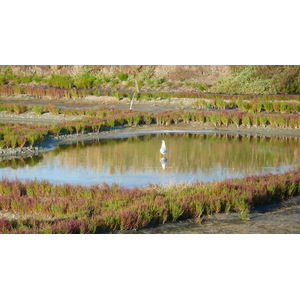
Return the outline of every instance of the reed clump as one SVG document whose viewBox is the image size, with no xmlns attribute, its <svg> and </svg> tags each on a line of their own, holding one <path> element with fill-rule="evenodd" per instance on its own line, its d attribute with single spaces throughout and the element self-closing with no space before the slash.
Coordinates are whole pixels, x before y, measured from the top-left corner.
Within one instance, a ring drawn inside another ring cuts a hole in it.
<svg viewBox="0 0 300 300">
<path fill-rule="evenodd" d="M 53 185 L 46 181 L 27 181 L 23 183 L 17 180 L 11 181 L 3 178 L 0 182 L 0 211 L 17 215 L 18 219 L 0 218 L 0 233 L 96 233 L 122 230 L 139 229 L 150 225 L 192 218 L 202 218 L 207 215 L 223 212 L 227 213 L 234 212 L 238 214 L 241 219 L 247 219 L 250 210 L 257 205 L 285 199 L 300 193 L 300 168 L 282 174 L 251 176 L 241 179 L 228 179 L 221 182 L 182 184 L 165 187 L 151 185 L 143 188 L 126 188 L 115 185 L 109 186 L 105 184 L 86 187 L 78 185 L 74 186 L 68 184 L 60 185 Z"/>
<path fill-rule="evenodd" d="M 128 98 L 132 98 L 133 88 L 135 85 L 134 80 L 130 79 L 123 81 L 114 76 L 114 79 L 105 76 L 95 77 L 87 72 L 73 79 L 68 79 L 68 76 L 54 75 L 47 79 L 35 79 L 45 85 L 37 86 L 11 85 L 0 79 L 0 95 L 26 95 L 34 97 L 38 99 L 44 98 L 53 99 L 80 99 L 90 95 L 97 96 L 112 96 L 121 99 Z M 187 99 L 197 99 L 192 105 L 196 108 L 207 109 L 205 110 L 217 109 L 222 110 L 237 107 L 237 102 L 240 101 L 240 105 L 239 109 L 247 109 L 258 110 L 263 109 L 267 111 L 269 108 L 265 106 L 264 109 L 261 103 L 274 102 L 273 106 L 278 107 L 276 103 L 284 101 L 291 105 L 290 111 L 299 111 L 299 105 L 290 103 L 293 101 L 300 101 L 300 95 L 285 94 L 265 95 L 239 95 L 225 94 L 221 95 L 209 94 L 198 92 L 166 92 L 159 90 L 157 91 L 136 93 L 135 99 L 138 100 Z M 126 83 L 126 86 L 132 87 L 131 91 L 124 91 L 122 86 L 116 86 L 121 83 Z M 158 85 L 163 86 L 164 80 L 158 80 Z M 138 82 L 139 87 L 143 86 L 145 82 Z M 279 108 L 280 111 L 287 111 L 285 107 Z M 111 84 L 108 88 L 106 85 L 108 80 Z M 260 104 L 257 109 L 255 106 L 255 102 Z M 250 106 L 245 102 L 252 102 Z M 243 106 L 242 101 L 246 103 Z M 120 78 L 126 78 L 121 76 Z"/>
<path fill-rule="evenodd" d="M 300 129 L 300 114 L 275 114 L 233 111 L 203 111 L 187 112 L 183 110 L 171 111 L 167 111 L 159 113 L 142 113 L 142 112 L 101 107 L 91 110 L 86 109 L 82 110 L 74 109 L 61 109 L 53 105 L 48 105 L 44 107 L 33 106 L 29 107 L 25 106 L 21 106 L 16 113 L 23 111 L 31 110 L 39 114 L 45 112 L 49 112 L 53 114 L 60 114 L 72 116 L 82 116 L 81 120 L 60 122 L 54 126 L 46 125 L 36 125 L 0 124 L 0 148 L 7 148 L 28 145 L 34 145 L 40 142 L 49 134 L 51 135 L 79 133 L 99 132 L 104 129 L 109 129 L 118 126 L 133 126 L 155 124 L 159 126 L 169 126 L 173 124 L 196 122 L 202 125 L 206 124 L 218 127 L 225 127 L 234 126 L 239 127 L 243 126 L 248 128 L 255 127 L 264 127 L 269 126 L 274 128 L 287 129 Z M 15 105 L 7 104 L 1 104 L 0 110 L 6 110 L 13 113 L 16 109 Z"/>
</svg>

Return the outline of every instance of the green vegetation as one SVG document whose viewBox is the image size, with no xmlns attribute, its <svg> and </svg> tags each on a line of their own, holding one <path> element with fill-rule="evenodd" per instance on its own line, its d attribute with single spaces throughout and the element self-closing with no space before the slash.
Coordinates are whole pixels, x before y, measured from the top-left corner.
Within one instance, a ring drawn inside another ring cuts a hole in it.
<svg viewBox="0 0 300 300">
<path fill-rule="evenodd" d="M 236 212 L 242 220 L 248 219 L 250 210 L 259 204 L 282 200 L 300 194 L 300 168 L 285 173 L 276 175 L 251 176 L 241 179 L 230 179 L 220 182 L 172 185 L 168 187 L 152 186 L 130 189 L 121 187 L 117 185 L 109 186 L 105 183 L 101 186 L 84 187 L 79 185 L 73 186 L 67 184 L 63 185 L 53 185 L 46 181 L 27 181 L 23 183 L 17 180 L 11 181 L 4 179 L 0 182 L 0 211 L 17 215 L 18 219 L 0 218 L 0 233 L 97 233 L 121 230 L 139 229 L 151 225 L 193 218 L 201 220 L 205 216 L 223 212 Z"/>
<path fill-rule="evenodd" d="M 265 100 L 267 97 L 259 97 L 255 99 L 251 100 L 242 100 L 238 98 L 235 100 L 224 100 L 216 95 L 215 99 L 211 100 L 205 99 L 201 99 L 194 101 L 191 105 L 194 109 L 207 110 L 220 110 L 237 109 L 241 111 L 245 111 L 255 113 L 265 112 L 296 113 L 300 113 L 300 103 L 290 101 L 278 100 L 273 101 L 269 100 Z"/>
<path fill-rule="evenodd" d="M 193 83 L 186 81 L 185 80 L 185 85 L 187 86 L 191 86 L 200 90 L 201 91 L 209 91 L 209 86 L 207 84 L 203 83 Z"/>
<path fill-rule="evenodd" d="M 83 89 L 92 88 L 94 85 L 94 81 L 95 83 L 96 78 L 89 68 L 84 68 L 80 73 L 80 74 L 75 77 L 74 80 L 74 85 L 78 88 L 85 88 Z"/>
<path fill-rule="evenodd" d="M 122 72 L 117 74 L 117 79 L 118 77 L 119 81 L 126 81 L 128 79 L 128 75 L 125 73 Z"/>
<path fill-rule="evenodd" d="M 58 74 L 51 74 L 50 78 L 46 79 L 45 82 L 50 86 L 62 88 L 71 88 L 73 85 L 73 83 L 70 76 L 66 76 Z"/>
<path fill-rule="evenodd" d="M 172 124 L 196 122 L 219 127 L 224 126 L 266 127 L 267 126 L 285 129 L 300 129 L 300 114 L 278 114 L 258 113 L 242 111 L 205 111 L 187 112 L 183 110 L 173 111 L 169 111 L 158 113 L 146 113 L 135 111 L 117 109 L 101 108 L 91 110 L 65 109 L 61 109 L 53 105 L 48 105 L 44 107 L 36 106 L 32 106 L 28 107 L 24 105 L 10 104 L 1 104 L 0 110 L 6 110 L 11 112 L 20 113 L 31 110 L 38 114 L 45 112 L 49 112 L 53 114 L 62 114 L 72 116 L 82 116 L 82 120 L 61 122 L 54 126 L 45 125 L 40 126 L 13 124 L 0 124 L 0 144 L 1 148 L 20 147 L 27 145 L 34 145 L 42 141 L 46 135 L 51 134 L 53 135 L 64 134 L 92 132 L 98 132 L 105 128 L 111 128 L 115 126 L 134 126 L 146 124 L 156 124 L 160 126 L 168 126 Z M 286 106 L 284 108 L 286 112 Z"/>
<path fill-rule="evenodd" d="M 23 125 L 17 124 L 0 124 L 0 148 L 12 148 L 28 146 L 32 146 L 44 140 L 44 136 L 48 133 L 46 126 Z"/>
<path fill-rule="evenodd" d="M 42 106 L 31 106 L 30 109 L 31 110 L 37 114 L 40 115 L 44 113 L 45 112 L 45 108 Z"/>
<path fill-rule="evenodd" d="M 10 66 L 3 66 L 1 67 L 0 76 L 0 84 L 5 84 L 12 80 L 14 80 L 16 76 L 13 73 Z"/>
<path fill-rule="evenodd" d="M 250 96 L 232 95 L 216 95 L 196 93 L 189 92 L 181 93 L 153 92 L 142 92 L 140 93 L 136 93 L 135 99 L 137 100 L 141 99 L 145 100 L 158 99 L 181 99 L 183 98 L 200 99 L 192 105 L 205 108 L 214 108 L 221 107 L 230 108 L 234 105 L 243 101 L 256 101 L 260 102 L 279 101 L 289 101 L 293 100 L 300 101 L 300 95 L 268 95 L 264 96 L 254 95 Z M 114 92 L 118 91 L 119 95 L 118 99 L 128 98 L 132 98 L 132 92 L 123 92 L 116 89 L 93 89 L 79 89 L 75 88 L 68 89 L 56 87 L 45 88 L 41 87 L 15 86 L 8 85 L 0 85 L 0 95 L 22 95 L 24 94 L 38 98 L 38 99 L 46 97 L 49 99 L 79 99 L 91 95 L 98 96 L 109 95 L 113 96 Z M 212 100 L 209 104 L 212 107 L 205 107 L 208 100 Z"/>
<path fill-rule="evenodd" d="M 300 93 L 300 66 L 232 66 L 232 74 L 229 76 L 221 79 L 212 86 L 209 91 L 217 93 L 238 94 L 268 94 L 291 93 Z"/>
<path fill-rule="evenodd" d="M 14 75 L 10 66 L 2 66 L 0 74 L 0 85 L 9 84 L 26 84 L 31 83 L 47 85 L 46 86 L 67 89 L 75 88 L 78 89 L 94 89 L 107 85 L 113 88 L 117 86 L 120 83 L 124 82 L 127 87 L 135 87 L 135 79 L 137 79 L 139 87 L 149 84 L 149 86 L 158 88 L 162 87 L 165 80 L 164 78 L 158 78 L 150 79 L 153 76 L 154 68 L 149 66 L 145 71 L 141 72 L 135 77 L 129 77 L 129 75 L 123 72 L 119 72 L 118 74 L 105 74 L 101 72 L 94 72 L 88 67 L 84 67 L 78 75 L 74 76 L 69 76 L 56 73 L 51 74 L 49 78 L 43 78 L 36 75 L 30 76 L 18 76 Z"/>
<path fill-rule="evenodd" d="M 300 93 L 300 66 L 257 66 L 253 65 L 251 66 L 231 66 L 231 74 L 228 76 L 219 80 L 214 85 L 210 86 L 202 82 L 190 82 L 181 76 L 177 81 L 181 84 L 201 91 L 212 93 L 223 93 L 231 95 L 238 94 L 269 94 L 292 93 Z M 93 72 L 88 66 L 84 67 L 78 75 L 74 76 L 68 76 L 54 73 L 47 78 L 40 77 L 35 74 L 18 76 L 14 75 L 10 66 L 0 66 L 0 85 L 4 85 L 11 84 L 15 85 L 32 83 L 52 87 L 67 89 L 97 89 L 101 87 L 110 88 L 114 88 L 135 87 L 135 79 L 141 89 L 143 87 L 154 88 L 160 90 L 164 87 L 172 86 L 174 82 L 168 81 L 164 78 L 155 76 L 155 67 L 149 66 L 142 71 L 139 65 L 135 75 L 130 75 L 124 72 L 120 72 L 116 74 L 105 74 L 101 72 Z M 194 97 L 198 97 L 194 91 Z"/>
</svg>

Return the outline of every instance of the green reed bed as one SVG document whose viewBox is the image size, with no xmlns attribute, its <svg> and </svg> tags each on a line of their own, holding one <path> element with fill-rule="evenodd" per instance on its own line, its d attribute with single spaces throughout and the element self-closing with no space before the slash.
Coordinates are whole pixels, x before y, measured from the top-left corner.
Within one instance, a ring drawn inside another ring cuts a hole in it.
<svg viewBox="0 0 300 300">
<path fill-rule="evenodd" d="M 102 88 L 91 86 L 88 83 L 90 79 L 84 79 L 78 86 L 74 87 L 67 82 L 65 84 L 45 86 L 27 86 L 0 84 L 0 95 L 4 95 L 8 96 L 13 95 L 25 95 L 32 96 L 38 99 L 44 98 L 55 99 L 64 99 L 71 100 L 80 99 L 91 95 L 99 97 L 100 96 L 111 96 L 119 100 L 126 98 L 132 99 L 134 93 L 135 100 L 184 99 L 182 98 L 191 99 L 199 99 L 200 102 L 204 99 L 212 101 L 212 103 L 208 108 L 214 107 L 216 106 L 222 108 L 222 101 L 230 101 L 234 104 L 240 101 L 254 101 L 259 102 L 282 101 L 300 101 L 300 95 L 297 94 L 293 95 L 267 95 L 263 96 L 259 95 L 241 95 L 219 94 L 212 94 L 192 92 L 179 92 L 171 93 L 162 91 L 142 92 L 138 92 L 118 90 L 114 87 L 108 88 Z M 57 82 L 63 82 L 67 79 L 63 77 L 59 77 Z M 55 79 L 55 76 L 51 76 L 49 80 Z M 199 106 L 196 101 L 193 105 Z M 215 103 L 220 101 L 220 105 Z"/>
<path fill-rule="evenodd" d="M 14 148 L 18 147 L 22 148 L 25 146 L 32 146 L 43 141 L 47 133 L 48 133 L 47 126 L 43 126 L 14 124 L 0 124 L 0 149 L 5 148 Z"/>
<path fill-rule="evenodd" d="M 193 112 L 187 112 L 183 110 L 171 111 L 167 111 L 159 113 L 146 113 L 127 110 L 104 108 L 100 108 L 92 110 L 60 109 L 52 105 L 48 105 L 42 109 L 40 107 L 38 113 L 46 111 L 56 114 L 62 113 L 66 115 L 81 115 L 82 119 L 74 121 L 66 121 L 53 125 L 0 124 L 0 148 L 11 148 L 28 146 L 32 146 L 43 141 L 46 135 L 78 134 L 76 135 L 93 132 L 95 133 L 118 126 L 134 126 L 155 124 L 159 126 L 170 126 L 171 124 L 188 123 L 196 123 L 200 126 L 207 125 L 212 125 L 216 127 L 226 127 L 231 126 L 238 127 L 259 127 L 263 128 L 269 126 L 273 128 L 288 129 L 300 129 L 300 114 L 280 114 L 254 113 L 235 111 L 223 111 L 211 112 L 207 111 Z"/>
<path fill-rule="evenodd" d="M 300 113 L 300 103 L 296 101 L 284 101 L 258 100 L 241 100 L 243 99 L 235 100 L 225 100 L 219 97 L 212 100 L 204 99 L 200 99 L 195 101 L 191 104 L 192 108 L 196 109 L 205 110 L 225 110 L 236 109 L 240 111 L 244 111 L 256 113 L 263 112 L 274 112 L 287 113 L 285 114 L 292 113 Z"/>
<path fill-rule="evenodd" d="M 0 182 L 0 213 L 5 216 L 0 219 L 0 233 L 96 233 L 122 230 L 139 229 L 147 226 L 191 218 L 202 218 L 209 215 L 221 212 L 236 212 L 243 219 L 248 219 L 249 211 L 257 205 L 285 199 L 300 194 L 300 168 L 282 174 L 253 176 L 242 179 L 228 179 L 221 182 L 185 184 L 174 185 L 166 187 L 156 186 L 150 186 L 143 188 L 126 188 L 115 185 L 109 186 L 108 185 L 85 187 L 78 185 L 74 186 L 66 184 L 62 185 L 54 185 L 44 181 L 27 181 L 23 183 L 17 180 L 11 181 L 4 179 Z M 10 219 L 9 215 L 15 215 L 14 219 Z"/>
</svg>

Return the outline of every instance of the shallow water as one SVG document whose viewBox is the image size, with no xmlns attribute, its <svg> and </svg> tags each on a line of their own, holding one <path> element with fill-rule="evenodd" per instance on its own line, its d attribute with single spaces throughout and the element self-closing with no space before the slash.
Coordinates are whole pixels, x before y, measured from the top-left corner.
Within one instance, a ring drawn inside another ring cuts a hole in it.
<svg viewBox="0 0 300 300">
<path fill-rule="evenodd" d="M 0 162 L 0 177 L 6 177 L 10 179 L 18 178 L 22 180 L 30 179 L 47 180 L 53 183 L 64 183 L 89 185 L 106 183 L 111 184 L 116 183 L 126 187 L 141 186 L 152 184 L 167 184 L 198 181 L 206 182 L 228 178 L 239 177 L 255 174 L 283 172 L 300 165 L 299 140 L 291 138 L 264 138 L 202 133 L 197 134 L 193 133 L 161 133 L 134 137 L 105 140 L 61 146 L 54 150 L 35 157 L 24 159 L 16 159 Z M 163 159 L 159 152 L 162 138 L 166 141 L 168 153 Z"/>
</svg>

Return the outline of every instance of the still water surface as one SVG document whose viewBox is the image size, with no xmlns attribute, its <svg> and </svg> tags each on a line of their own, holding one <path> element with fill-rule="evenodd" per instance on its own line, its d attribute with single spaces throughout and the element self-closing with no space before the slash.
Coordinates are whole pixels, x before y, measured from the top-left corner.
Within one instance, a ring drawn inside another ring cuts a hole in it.
<svg viewBox="0 0 300 300">
<path fill-rule="evenodd" d="M 299 140 L 291 139 L 246 137 L 215 134 L 194 134 L 163 133 L 159 134 L 107 140 L 101 140 L 92 142 L 61 146 L 54 150 L 35 157 L 24 159 L 17 159 L 0 162 L 0 176 L 12 179 L 18 178 L 22 180 L 30 179 L 47 180 L 56 184 L 61 183 L 80 184 L 88 186 L 105 182 L 109 184 L 116 183 L 126 187 L 143 186 L 150 184 L 167 184 L 198 181 L 206 182 L 228 178 L 239 177 L 255 174 L 283 172 L 300 165 Z M 169 152 L 163 160 L 159 151 L 162 139 L 165 140 Z"/>
</svg>

